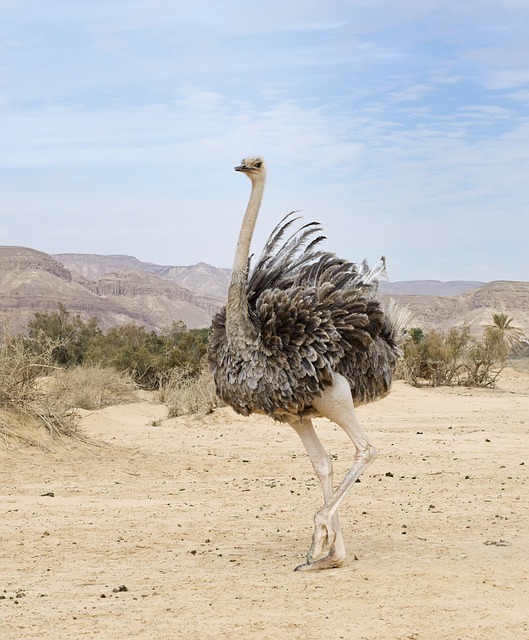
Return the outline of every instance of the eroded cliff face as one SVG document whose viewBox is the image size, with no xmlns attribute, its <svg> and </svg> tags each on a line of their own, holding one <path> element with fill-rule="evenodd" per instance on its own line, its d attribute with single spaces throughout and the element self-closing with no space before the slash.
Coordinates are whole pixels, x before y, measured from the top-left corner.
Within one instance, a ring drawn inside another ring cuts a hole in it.
<svg viewBox="0 0 529 640">
<path fill-rule="evenodd" d="M 194 302 L 196 298 L 189 290 L 181 287 L 169 281 L 165 281 L 161 278 L 145 272 L 128 271 L 124 272 L 106 274 L 94 282 L 87 283 L 86 286 L 95 293 L 102 296 L 116 296 L 135 297 L 141 295 L 161 295 L 171 300 L 180 300 L 190 302 Z"/>
<path fill-rule="evenodd" d="M 72 280 L 71 272 L 62 264 L 51 257 L 47 254 L 33 249 L 22 247 L 2 246 L 0 249 L 0 271 L 7 272 L 38 271 L 48 272 L 56 277 L 68 282 Z"/>
</svg>

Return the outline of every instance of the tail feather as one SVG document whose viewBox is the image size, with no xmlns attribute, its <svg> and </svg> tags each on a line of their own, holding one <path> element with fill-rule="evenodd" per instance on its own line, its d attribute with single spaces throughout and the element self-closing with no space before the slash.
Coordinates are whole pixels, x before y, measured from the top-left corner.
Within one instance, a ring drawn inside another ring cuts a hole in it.
<svg viewBox="0 0 529 640">
<path fill-rule="evenodd" d="M 407 306 L 402 306 L 395 302 L 395 300 L 391 298 L 386 306 L 384 310 L 384 324 L 388 333 L 389 339 L 397 345 L 402 342 L 406 334 L 406 330 L 413 318 L 413 314 Z"/>
<path fill-rule="evenodd" d="M 370 268 L 365 258 L 362 263 L 358 274 L 355 279 L 354 284 L 360 286 L 366 286 L 377 283 L 380 276 L 386 277 L 386 262 L 385 257 L 382 257 L 378 263 L 374 267 Z"/>
</svg>

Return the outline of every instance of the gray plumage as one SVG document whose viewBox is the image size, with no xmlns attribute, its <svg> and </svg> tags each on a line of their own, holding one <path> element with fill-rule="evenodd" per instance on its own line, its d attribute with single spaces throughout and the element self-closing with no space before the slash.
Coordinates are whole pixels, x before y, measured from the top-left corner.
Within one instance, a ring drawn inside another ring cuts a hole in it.
<svg viewBox="0 0 529 640">
<path fill-rule="evenodd" d="M 264 413 L 278 420 L 289 421 L 292 415 L 314 415 L 311 400 L 331 384 L 333 370 L 348 380 L 355 404 L 366 403 L 385 396 L 390 389 L 394 370 L 399 356 L 398 335 L 402 328 L 402 321 L 395 312 L 387 318 L 376 298 L 377 276 L 384 272 L 385 261 L 371 272 L 364 261 L 360 267 L 318 248 L 323 237 L 318 223 L 309 223 L 290 236 L 291 227 L 298 219 L 291 212 L 273 231 L 249 278 L 238 283 L 241 306 L 246 309 L 253 331 L 237 331 L 235 335 L 228 335 L 225 306 L 213 319 L 210 336 L 209 361 L 219 397 L 241 414 Z"/>
</svg>

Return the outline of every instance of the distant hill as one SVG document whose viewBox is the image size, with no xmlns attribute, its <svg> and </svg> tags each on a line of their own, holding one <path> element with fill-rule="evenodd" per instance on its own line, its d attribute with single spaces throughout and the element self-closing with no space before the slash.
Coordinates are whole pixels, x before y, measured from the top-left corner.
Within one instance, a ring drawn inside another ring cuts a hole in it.
<svg viewBox="0 0 529 640">
<path fill-rule="evenodd" d="M 92 254 L 62 253 L 51 256 L 72 272 L 76 272 L 89 280 L 96 280 L 109 273 L 124 271 L 142 271 L 154 274 L 174 282 L 180 286 L 188 289 L 196 295 L 202 295 L 224 298 L 227 294 L 230 277 L 230 270 L 217 268 L 203 262 L 189 266 L 175 266 L 159 265 L 141 261 L 134 257 L 125 255 L 102 255 Z"/>
<path fill-rule="evenodd" d="M 381 280 L 379 284 L 379 293 L 387 295 L 421 295 L 451 297 L 458 296 L 464 293 L 479 288 L 487 283 L 476 281 L 450 281 L 444 282 L 436 280 L 428 280 L 400 281 L 392 282 Z"/>
<path fill-rule="evenodd" d="M 493 312 L 505 312 L 514 319 L 513 324 L 522 329 L 529 338 L 529 282 L 503 281 L 494 281 L 455 297 L 448 297 L 425 295 L 381 295 L 382 299 L 392 298 L 400 304 L 408 306 L 413 314 L 413 325 L 428 329 L 435 328 L 442 331 L 448 331 L 451 327 L 469 324 L 472 333 L 480 334 L 484 327 L 491 324 Z"/>
<path fill-rule="evenodd" d="M 132 256 L 64 253 L 51 256 L 33 249 L 18 247 L 0 247 L 0 319 L 16 331 L 23 330 L 36 311 L 56 310 L 60 302 L 73 313 L 80 313 L 84 318 L 97 317 L 103 329 L 134 322 L 152 330 L 162 331 L 174 321 L 183 320 L 189 328 L 209 326 L 213 313 L 225 302 L 231 271 L 203 263 L 187 266 L 161 265 L 143 262 Z M 516 324 L 529 336 L 529 282 L 496 281 L 492 282 L 418 280 L 401 282 L 381 281 L 379 291 L 383 300 L 393 299 L 408 306 L 414 315 L 412 325 L 442 330 L 468 323 L 475 334 L 490 323 L 493 312 L 504 311 L 514 318 Z"/>
<path fill-rule="evenodd" d="M 190 328 L 205 327 L 209 325 L 213 314 L 221 304 L 221 300 L 210 296 L 195 295 L 190 290 L 160 276 L 142 270 L 108 273 L 98 279 L 89 279 L 79 273 L 71 271 L 49 255 L 32 249 L 19 247 L 0 247 L 0 320 L 15 332 L 23 331 L 36 311 L 55 311 L 61 302 L 71 313 L 78 313 L 84 318 L 96 317 L 103 329 L 135 322 L 151 330 L 161 331 L 174 321 L 181 320 Z"/>
</svg>

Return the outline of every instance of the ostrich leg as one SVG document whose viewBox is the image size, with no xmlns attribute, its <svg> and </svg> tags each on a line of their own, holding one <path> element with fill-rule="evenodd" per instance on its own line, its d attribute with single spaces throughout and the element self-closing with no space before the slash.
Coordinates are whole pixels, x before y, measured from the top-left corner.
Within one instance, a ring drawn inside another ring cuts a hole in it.
<svg viewBox="0 0 529 640">
<path fill-rule="evenodd" d="M 331 458 L 322 445 L 315 431 L 311 419 L 303 418 L 296 422 L 291 423 L 291 425 L 300 437 L 312 463 L 315 472 L 321 483 L 323 492 L 324 504 L 328 503 L 332 496 L 334 491 L 333 484 L 333 467 Z M 329 552 L 325 559 L 327 568 L 337 567 L 341 566 L 346 554 L 339 519 L 337 511 L 332 518 L 332 539 L 324 540 L 329 549 Z"/>
<path fill-rule="evenodd" d="M 331 568 L 341 565 L 346 555 L 339 527 L 336 532 L 338 508 L 352 485 L 375 459 L 377 454 L 376 449 L 370 444 L 357 419 L 348 382 L 342 375 L 334 374 L 333 385 L 326 388 L 321 397 L 314 399 L 312 404 L 318 412 L 341 427 L 346 433 L 356 448 L 354 463 L 339 486 L 325 502 L 324 507 L 314 515 L 315 527 L 311 547 L 308 553 L 306 563 L 298 566 L 295 570 L 309 570 Z M 311 433 L 305 428 L 300 434 L 305 445 L 313 437 L 306 434 Z M 313 445 L 311 451 L 307 448 L 310 457 L 312 451 L 317 460 L 323 459 L 321 452 L 318 459 L 317 447 Z M 336 548 L 335 540 L 340 539 L 341 549 Z"/>
</svg>

